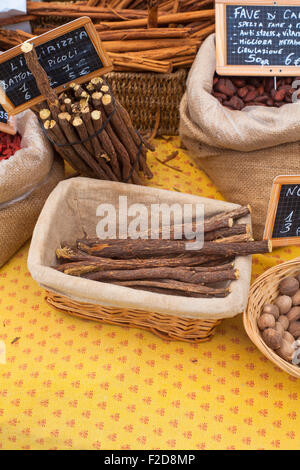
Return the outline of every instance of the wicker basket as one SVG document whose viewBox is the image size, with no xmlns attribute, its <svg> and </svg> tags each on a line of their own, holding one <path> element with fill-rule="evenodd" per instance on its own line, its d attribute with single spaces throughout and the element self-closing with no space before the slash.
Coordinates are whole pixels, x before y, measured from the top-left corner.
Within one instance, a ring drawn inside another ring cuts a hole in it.
<svg viewBox="0 0 300 470">
<path fill-rule="evenodd" d="M 240 272 L 240 278 L 231 282 L 231 293 L 225 298 L 202 299 L 178 296 L 173 296 L 131 289 L 107 283 L 102 283 L 62 273 L 52 268 L 57 264 L 55 251 L 65 239 L 72 243 L 86 233 L 91 237 L 96 237 L 96 228 L 99 218 L 96 214 L 99 203 L 112 204 L 118 209 L 119 196 L 128 196 L 128 207 L 133 203 L 141 201 L 148 207 L 155 202 L 171 204 L 204 204 L 206 216 L 214 215 L 225 210 L 231 210 L 238 206 L 226 202 L 198 197 L 191 195 L 153 188 L 84 178 L 72 178 L 58 185 L 47 200 L 34 231 L 28 258 L 28 268 L 34 279 L 47 291 L 46 298 L 50 305 L 61 311 L 86 319 L 100 321 L 117 325 L 147 329 L 165 339 L 198 342 L 208 340 L 222 319 L 232 317 L 242 312 L 247 304 L 251 273 L 251 257 L 236 257 L 235 266 Z M 251 223 L 250 216 L 240 219 L 240 223 Z"/>
<path fill-rule="evenodd" d="M 293 260 L 280 264 L 268 270 L 255 281 L 250 288 L 249 301 L 243 316 L 244 326 L 248 335 L 253 342 L 263 354 L 280 368 L 294 377 L 300 378 L 300 367 L 294 365 L 284 360 L 265 344 L 262 338 L 257 325 L 257 320 L 261 313 L 262 308 L 265 303 L 272 303 L 279 294 L 278 287 L 281 280 L 288 276 L 292 276 L 299 273 L 300 269 L 300 257 Z"/>
<path fill-rule="evenodd" d="M 165 340 L 178 340 L 188 342 L 196 343 L 208 341 L 213 334 L 216 327 L 222 320 L 200 320 L 183 318 L 135 309 L 124 309 L 101 306 L 89 303 L 78 302 L 64 296 L 48 291 L 47 290 L 46 301 L 57 310 L 66 313 L 88 320 L 97 321 L 120 326 L 133 327 L 139 328 L 150 331 Z"/>
<path fill-rule="evenodd" d="M 174 135 L 178 134 L 179 122 L 179 110 L 180 102 L 185 90 L 185 86 L 187 75 L 187 70 L 182 69 L 172 73 L 165 74 L 153 73 L 138 73 L 112 72 L 106 76 L 111 86 L 114 94 L 128 111 L 135 127 L 140 131 L 145 132 L 150 132 L 157 127 L 157 135 Z"/>
</svg>

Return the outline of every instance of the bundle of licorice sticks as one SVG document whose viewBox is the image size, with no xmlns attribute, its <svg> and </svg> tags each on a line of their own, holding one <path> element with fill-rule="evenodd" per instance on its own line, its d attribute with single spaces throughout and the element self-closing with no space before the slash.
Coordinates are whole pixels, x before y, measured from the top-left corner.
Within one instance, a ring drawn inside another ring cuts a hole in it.
<svg viewBox="0 0 300 470">
<path fill-rule="evenodd" d="M 147 149 L 154 151 L 153 146 L 135 130 L 127 111 L 111 93 L 108 85 L 102 77 L 93 77 L 91 81 L 81 85 L 75 82 L 70 84 L 60 96 L 50 85 L 48 75 L 39 62 L 37 54 L 33 44 L 25 42 L 21 47 L 28 68 L 34 77 L 38 88 L 45 100 L 31 108 L 36 112 L 49 139 L 59 154 L 80 174 L 85 176 L 107 180 L 142 184 L 137 170 L 142 170 L 146 178 L 152 178 L 152 174 L 146 162 Z"/>
<path fill-rule="evenodd" d="M 112 94 L 109 87 L 103 78 L 97 77 L 82 85 L 71 83 L 68 89 L 59 95 L 57 108 L 49 108 L 45 103 L 39 106 L 38 115 L 48 136 L 61 156 L 77 171 L 82 175 L 107 180 L 142 184 L 138 173 L 140 169 L 146 178 L 152 178 L 152 174 L 146 162 L 147 149 L 154 151 L 154 147 L 148 142 L 134 129 L 127 111 Z"/>
</svg>

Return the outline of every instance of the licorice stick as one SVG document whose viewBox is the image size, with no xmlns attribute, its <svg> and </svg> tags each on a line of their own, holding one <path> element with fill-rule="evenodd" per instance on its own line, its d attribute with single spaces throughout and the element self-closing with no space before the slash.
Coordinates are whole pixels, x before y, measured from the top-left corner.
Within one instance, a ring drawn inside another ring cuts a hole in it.
<svg viewBox="0 0 300 470">
<path fill-rule="evenodd" d="M 127 259 L 139 257 L 164 256 L 169 255 L 179 255 L 191 251 L 195 254 L 204 255 L 225 256 L 244 256 L 262 253 L 267 253 L 272 251 L 272 244 L 270 240 L 227 243 L 221 242 L 217 243 L 213 242 L 205 242 L 200 250 L 187 250 L 187 246 L 192 247 L 195 241 L 171 240 L 140 240 L 123 239 L 113 240 L 102 240 L 94 241 L 87 239 L 77 240 L 77 247 L 81 250 L 93 255 L 99 255 L 105 257 L 123 259 Z"/>
</svg>

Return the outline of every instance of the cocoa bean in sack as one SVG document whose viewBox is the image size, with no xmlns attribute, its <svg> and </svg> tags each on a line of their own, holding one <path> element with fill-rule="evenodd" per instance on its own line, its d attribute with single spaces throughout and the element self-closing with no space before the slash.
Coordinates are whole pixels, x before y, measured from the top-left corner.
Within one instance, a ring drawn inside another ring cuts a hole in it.
<svg viewBox="0 0 300 470">
<path fill-rule="evenodd" d="M 188 76 L 187 89 L 180 106 L 180 135 L 185 146 L 189 149 L 199 165 L 213 181 L 219 190 L 228 201 L 244 205 L 250 203 L 253 210 L 252 219 L 255 238 L 262 237 L 264 229 L 272 182 L 277 175 L 292 175 L 299 174 L 300 158 L 300 103 L 285 104 L 279 108 L 275 107 L 249 106 L 241 110 L 231 110 L 222 105 L 216 97 L 212 96 L 213 80 L 216 68 L 215 43 L 215 34 L 208 37 L 202 45 Z"/>
</svg>

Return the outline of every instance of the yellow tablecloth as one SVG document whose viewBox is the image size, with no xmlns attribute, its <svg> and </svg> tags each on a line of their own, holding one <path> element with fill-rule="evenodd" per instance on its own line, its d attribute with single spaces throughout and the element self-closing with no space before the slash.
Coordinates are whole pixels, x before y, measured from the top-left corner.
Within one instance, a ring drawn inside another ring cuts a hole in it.
<svg viewBox="0 0 300 470">
<path fill-rule="evenodd" d="M 74 318 L 51 309 L 44 300 L 44 292 L 32 279 L 26 267 L 28 243 L 0 272 L 0 399 L 0 448 L 5 449 L 289 449 L 300 449 L 299 381 L 278 369 L 261 354 L 248 338 L 243 328 L 241 316 L 221 323 L 212 341 L 197 345 L 164 341 L 145 331 L 100 324 Z M 158 187 L 210 197 L 222 198 L 206 176 L 196 168 L 189 156 L 181 149 L 179 138 L 157 140 L 157 150 L 150 159 L 155 178 L 150 184 Z M 275 264 L 300 255 L 300 248 L 284 248 L 266 256 L 254 256 L 253 277 Z M 166 164 L 160 162 L 177 149 L 180 154 Z M 6 364 L 1 364 L 4 360 L 4 344 L 6 348 Z"/>
</svg>

